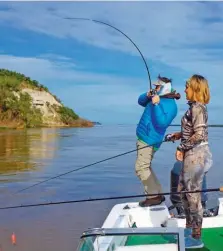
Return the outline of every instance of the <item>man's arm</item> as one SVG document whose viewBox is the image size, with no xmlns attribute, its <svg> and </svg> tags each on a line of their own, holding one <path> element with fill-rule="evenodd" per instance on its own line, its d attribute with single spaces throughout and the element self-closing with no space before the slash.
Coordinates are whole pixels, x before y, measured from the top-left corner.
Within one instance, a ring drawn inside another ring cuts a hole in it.
<svg viewBox="0 0 223 251">
<path fill-rule="evenodd" d="M 146 107 L 146 105 L 149 104 L 147 103 L 151 101 L 151 97 L 148 97 L 148 93 L 147 92 L 142 94 L 141 94 L 138 99 L 138 104 L 144 107 Z"/>
<path fill-rule="evenodd" d="M 158 103 L 156 104 L 155 104 L 152 110 L 152 118 L 155 126 L 158 127 L 168 127 L 171 123 L 172 121 L 175 117 L 177 113 L 177 110 L 171 109 L 167 111 L 165 111 L 162 105 L 163 104 Z"/>
</svg>

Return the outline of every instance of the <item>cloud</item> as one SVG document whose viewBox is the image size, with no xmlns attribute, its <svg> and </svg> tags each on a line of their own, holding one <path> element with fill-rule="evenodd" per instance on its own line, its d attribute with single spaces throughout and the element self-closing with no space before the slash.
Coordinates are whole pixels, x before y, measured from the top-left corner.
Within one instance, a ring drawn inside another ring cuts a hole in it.
<svg viewBox="0 0 223 251">
<path fill-rule="evenodd" d="M 73 69 L 73 64 L 67 60 L 67 63 L 60 61 L 61 57 L 56 55 L 50 55 L 49 59 L 25 57 L 18 57 L 11 55 L 0 55 L 0 68 L 6 68 L 14 71 L 21 72 L 30 77 L 39 81 L 43 84 L 48 86 L 50 90 L 55 94 L 63 101 L 65 105 L 72 107 L 77 113 L 86 118 L 114 122 L 113 117 L 119 118 L 122 121 L 134 121 L 134 117 L 138 119 L 138 115 L 140 108 L 137 104 L 138 95 L 145 90 L 144 81 L 140 80 L 142 79 L 121 77 L 120 76 L 82 72 Z M 133 113 L 133 117 L 128 115 Z"/>
<path fill-rule="evenodd" d="M 156 60 L 158 67 L 162 64 L 174 67 L 174 75 L 180 70 L 184 71 L 184 77 L 195 73 L 199 73 L 207 77 L 210 84 L 212 96 L 210 121 L 216 121 L 216 116 L 222 108 L 220 87 L 221 72 L 223 57 L 223 27 L 222 23 L 223 3 L 218 2 L 116 2 L 53 2 L 25 2 L 21 3 L 11 2 L 0 4 L 0 25 L 11 26 L 21 30 L 33 31 L 60 39 L 72 39 L 101 48 L 139 56 L 139 54 L 132 44 L 122 35 L 109 27 L 89 22 L 64 20 L 60 17 L 84 17 L 101 20 L 111 24 L 128 34 L 138 46 L 149 62 Z M 0 66 L 22 72 L 45 83 L 51 83 L 52 90 L 57 90 L 52 83 L 58 83 L 60 95 L 71 106 L 78 109 L 80 113 L 90 115 L 89 110 L 95 111 L 94 116 L 107 117 L 108 113 L 115 114 L 114 108 L 120 119 L 126 120 L 131 116 L 136 123 L 141 111 L 140 108 L 134 109 L 139 93 L 145 91 L 145 84 L 142 79 L 122 77 L 114 75 L 78 71 L 79 63 L 75 59 L 63 55 L 43 54 L 36 57 L 16 57 L 12 55 L 0 55 Z M 178 102 L 181 115 L 186 109 L 184 94 L 184 86 L 181 82 L 177 87 L 183 98 Z M 222 123 L 221 119 L 218 115 L 218 121 Z M 79 105 L 82 99 L 84 104 Z"/>
<path fill-rule="evenodd" d="M 80 41 L 104 48 L 123 51 L 124 52 L 139 55 L 133 45 L 119 33 L 106 26 L 85 21 L 71 21 L 62 19 L 61 17 L 84 17 L 106 21 L 122 30 L 131 37 L 142 50 L 145 55 L 150 59 L 155 59 L 161 62 L 175 67 L 179 67 L 189 72 L 194 72 L 194 63 L 199 62 L 196 66 L 196 70 L 205 73 L 209 68 L 209 62 L 212 62 L 215 73 L 219 74 L 219 69 L 222 59 L 217 52 L 222 52 L 222 47 L 220 45 L 223 39 L 223 27 L 222 23 L 223 3 L 211 2 L 206 3 L 202 2 L 145 2 L 75 2 L 57 3 L 43 2 L 41 3 L 34 2 L 30 3 L 6 3 L 10 8 L 1 11 L 1 18 L 0 22 L 8 23 L 13 26 L 38 32 L 62 38 L 70 37 Z M 211 48 L 213 44 L 221 47 L 217 50 Z"/>
<path fill-rule="evenodd" d="M 133 85 L 133 87 L 136 82 L 140 85 L 144 82 L 140 79 L 135 78 L 129 78 L 117 77 L 112 75 L 104 74 L 100 74 L 88 72 L 82 72 L 74 69 L 76 65 L 72 62 L 71 63 L 67 57 L 64 63 L 64 57 L 61 61 L 61 55 L 46 55 L 46 59 L 43 55 L 34 58 L 32 57 L 19 57 L 11 55 L 0 54 L 0 67 L 18 71 L 28 75 L 40 78 L 44 77 L 44 79 L 54 79 L 66 81 L 79 81 L 74 84 L 82 82 L 87 82 L 91 85 L 96 83 L 106 85 L 112 83 L 112 86 L 116 85 L 120 85 L 126 83 L 129 85 Z"/>
<path fill-rule="evenodd" d="M 46 59 L 50 59 L 54 61 L 67 61 L 65 62 L 69 61 L 73 61 L 73 59 L 68 57 L 62 56 L 64 55 L 60 55 L 49 53 L 47 54 L 41 54 L 37 57 L 39 58 Z"/>
<path fill-rule="evenodd" d="M 137 104 L 138 96 L 145 91 L 145 82 L 138 78 L 131 78 L 112 75 L 83 72 L 76 70 L 67 58 L 65 59 L 59 55 L 51 55 L 47 58 L 42 58 L 43 54 L 40 58 L 22 57 L 18 57 L 11 55 L 4 55 L 0 55 L 0 68 L 5 68 L 19 72 L 21 72 L 33 79 L 36 79 L 43 84 L 48 86 L 51 92 L 59 97 L 63 101 L 65 105 L 72 107 L 80 116 L 90 119 L 104 122 L 105 123 L 137 123 L 143 110 L 144 109 Z M 180 123 L 180 119 L 187 107 L 184 93 L 184 86 L 178 86 L 178 91 L 182 94 L 182 98 L 177 102 L 179 111 L 177 118 L 175 119 L 173 123 Z M 222 108 L 221 99 L 215 99 L 213 103 L 210 107 L 212 112 L 209 117 L 213 124 L 216 120 L 216 114 L 218 114 Z M 218 123 L 222 123 L 221 118 L 218 116 Z M 215 92 L 219 95 L 222 93 Z"/>
</svg>

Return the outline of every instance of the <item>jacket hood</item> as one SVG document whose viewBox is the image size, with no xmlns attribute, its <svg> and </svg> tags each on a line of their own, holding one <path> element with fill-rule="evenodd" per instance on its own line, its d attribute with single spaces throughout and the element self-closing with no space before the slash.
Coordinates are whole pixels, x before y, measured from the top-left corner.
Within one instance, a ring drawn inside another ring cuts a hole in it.
<svg viewBox="0 0 223 251">
<path fill-rule="evenodd" d="M 171 92 L 166 94 L 161 96 L 161 97 L 165 98 L 176 99 L 177 100 L 181 98 L 181 97 L 180 93 L 176 93 L 176 91 L 174 90 Z"/>
</svg>

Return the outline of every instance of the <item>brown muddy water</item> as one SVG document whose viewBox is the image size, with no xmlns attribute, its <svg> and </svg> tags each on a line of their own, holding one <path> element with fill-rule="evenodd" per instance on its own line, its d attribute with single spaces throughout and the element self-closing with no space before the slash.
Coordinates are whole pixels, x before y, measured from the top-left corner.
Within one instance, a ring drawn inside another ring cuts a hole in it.
<svg viewBox="0 0 223 251">
<path fill-rule="evenodd" d="M 50 129 L 10 130 L 0 130 L 0 208 L 5 206 L 66 200 L 84 199 L 91 197 L 97 197 L 138 194 L 143 192 L 142 187 L 134 173 L 135 152 L 115 159 L 110 160 L 44 183 L 17 194 L 15 192 L 41 181 L 71 170 L 130 150 L 135 149 L 135 126 L 97 126 L 93 128 Z M 0 251 L 65 251 L 76 250 L 81 235 L 84 230 L 94 227 L 100 227 L 111 209 L 115 204 L 125 202 L 126 200 L 91 202 L 15 209 L 0 210 Z M 222 152 L 221 147 L 223 141 L 223 128 L 209 128 L 210 146 L 213 154 L 214 162 L 208 176 L 208 188 L 223 186 Z M 174 156 L 177 143 L 164 143 L 161 148 L 156 154 L 153 166 L 163 186 L 164 192 L 169 191 L 170 178 L 170 171 L 175 161 Z M 219 193 L 210 193 L 209 198 L 209 206 L 216 205 Z M 16 238 L 16 245 L 12 245 L 11 236 L 14 231 Z M 172 127 L 169 132 L 177 130 L 180 128 Z"/>
</svg>

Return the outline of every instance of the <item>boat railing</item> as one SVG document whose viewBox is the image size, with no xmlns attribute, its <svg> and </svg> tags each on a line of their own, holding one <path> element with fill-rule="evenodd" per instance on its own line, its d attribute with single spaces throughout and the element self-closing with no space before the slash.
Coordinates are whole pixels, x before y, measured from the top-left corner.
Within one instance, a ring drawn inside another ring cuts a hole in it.
<svg viewBox="0 0 223 251">
<path fill-rule="evenodd" d="M 119 250 L 115 248 L 119 247 L 124 246 L 129 236 L 136 238 L 138 236 L 165 236 L 167 239 L 170 238 L 176 247 L 174 250 L 181 251 L 185 251 L 184 236 L 184 228 L 174 227 L 162 228 L 164 227 L 149 227 L 147 228 L 95 228 L 89 229 L 82 234 L 80 244 L 77 250 L 80 251 L 99 251 L 104 250 L 108 251 Z"/>
</svg>

